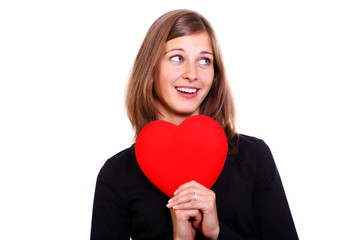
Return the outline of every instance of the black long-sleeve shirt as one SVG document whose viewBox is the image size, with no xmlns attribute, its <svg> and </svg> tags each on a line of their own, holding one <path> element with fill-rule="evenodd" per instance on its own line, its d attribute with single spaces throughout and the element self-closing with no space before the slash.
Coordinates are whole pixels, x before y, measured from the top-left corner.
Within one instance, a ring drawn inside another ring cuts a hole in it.
<svg viewBox="0 0 360 240">
<path fill-rule="evenodd" d="M 238 145 L 238 152 L 234 155 L 228 155 L 223 169 L 212 189 L 215 193 L 220 228 L 219 239 L 227 239 L 250 240 L 260 239 L 267 240 L 298 239 L 281 180 L 270 150 L 262 140 L 240 134 Z M 134 148 L 130 147 L 109 159 L 102 168 L 98 176 L 95 193 L 91 234 L 91 240 L 124 240 L 130 237 L 134 240 L 147 239 L 172 239 L 172 225 L 170 212 L 166 205 L 169 197 L 156 188 L 145 176 L 137 164 Z M 200 232 L 196 232 L 196 239 L 204 239 Z"/>
</svg>

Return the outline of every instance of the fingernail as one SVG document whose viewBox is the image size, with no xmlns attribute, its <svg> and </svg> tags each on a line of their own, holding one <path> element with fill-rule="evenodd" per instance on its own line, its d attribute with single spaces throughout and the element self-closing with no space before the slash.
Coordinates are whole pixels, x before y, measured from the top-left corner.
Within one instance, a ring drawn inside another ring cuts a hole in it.
<svg viewBox="0 0 360 240">
<path fill-rule="evenodd" d="M 171 208 L 176 209 L 178 208 L 178 205 L 176 205 Z"/>
<path fill-rule="evenodd" d="M 175 196 L 178 191 L 177 189 L 174 193 Z"/>
</svg>

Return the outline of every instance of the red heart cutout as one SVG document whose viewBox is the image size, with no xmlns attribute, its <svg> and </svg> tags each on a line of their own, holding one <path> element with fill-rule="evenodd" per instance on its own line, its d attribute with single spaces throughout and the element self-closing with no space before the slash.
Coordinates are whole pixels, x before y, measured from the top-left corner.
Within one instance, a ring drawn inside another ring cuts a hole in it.
<svg viewBox="0 0 360 240">
<path fill-rule="evenodd" d="M 210 189 L 222 171 L 226 159 L 228 147 L 226 135 L 221 126 L 212 118 L 202 115 L 196 115 L 186 119 L 178 126 L 166 121 L 158 120 L 151 122 L 144 127 L 139 134 L 135 146 L 135 152 L 138 164 L 147 178 L 157 187 L 168 196 L 172 197 L 175 190 L 182 184 L 194 180 Z"/>
</svg>

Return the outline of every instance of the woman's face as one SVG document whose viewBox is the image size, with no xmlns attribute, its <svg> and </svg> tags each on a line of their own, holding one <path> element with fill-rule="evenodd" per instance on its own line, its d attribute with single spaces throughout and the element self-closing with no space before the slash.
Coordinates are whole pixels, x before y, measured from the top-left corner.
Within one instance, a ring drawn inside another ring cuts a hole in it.
<svg viewBox="0 0 360 240">
<path fill-rule="evenodd" d="M 211 88 L 214 77 L 213 52 L 211 41 L 208 33 L 204 31 L 200 33 L 176 38 L 168 41 L 165 46 L 164 55 L 160 58 L 155 76 L 155 92 L 157 96 L 156 107 L 159 112 L 158 119 L 165 120 L 178 125 L 188 117 L 200 114 L 200 105 L 203 101 Z"/>
</svg>

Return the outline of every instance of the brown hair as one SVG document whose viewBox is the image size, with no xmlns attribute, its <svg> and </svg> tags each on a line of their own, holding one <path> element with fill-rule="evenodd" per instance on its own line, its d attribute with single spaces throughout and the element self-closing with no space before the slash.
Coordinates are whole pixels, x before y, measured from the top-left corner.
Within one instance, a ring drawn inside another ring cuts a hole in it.
<svg viewBox="0 0 360 240">
<path fill-rule="evenodd" d="M 226 77 L 220 49 L 214 32 L 209 22 L 203 16 L 196 12 L 188 10 L 175 10 L 164 14 L 153 23 L 146 35 L 135 60 L 130 76 L 127 88 L 126 103 L 127 113 L 131 123 L 135 130 L 135 140 L 142 128 L 150 122 L 156 120 L 156 115 L 157 111 L 155 104 L 154 77 L 157 64 L 164 50 L 166 42 L 175 38 L 205 31 L 209 34 L 211 40 L 214 53 L 214 80 L 210 90 L 200 107 L 200 114 L 209 116 L 216 120 L 223 128 L 228 139 L 229 147 L 229 152 L 236 152 L 234 144 L 231 140 L 237 136 L 235 132 L 235 109 L 230 89 Z"/>
</svg>

